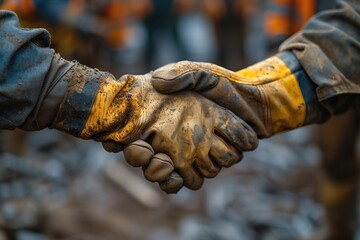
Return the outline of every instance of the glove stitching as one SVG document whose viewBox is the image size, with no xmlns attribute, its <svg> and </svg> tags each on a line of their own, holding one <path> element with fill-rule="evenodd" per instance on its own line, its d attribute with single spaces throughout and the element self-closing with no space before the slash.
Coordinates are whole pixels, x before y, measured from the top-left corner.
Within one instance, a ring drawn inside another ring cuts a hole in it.
<svg viewBox="0 0 360 240">
<path fill-rule="evenodd" d="M 271 127 L 271 110 L 269 102 L 268 95 L 267 95 L 263 85 L 262 85 L 257 86 L 257 87 L 261 95 L 261 97 L 265 105 L 265 109 L 264 120 L 264 124 L 266 133 L 264 134 L 267 135 L 272 134 Z"/>
<path fill-rule="evenodd" d="M 140 115 L 134 127 L 135 130 L 127 136 L 127 141 L 125 142 L 132 142 L 136 140 L 136 136 L 139 136 L 143 129 L 141 127 L 145 121 L 144 119 L 146 119 L 147 115 L 144 107 L 146 100 L 145 101 L 146 97 L 144 96 L 145 90 L 145 84 L 146 78 L 142 76 L 135 76 L 139 78 L 138 81 L 140 83 L 141 87 L 140 86 L 141 91 L 140 98 L 141 96 L 140 102 L 140 106 L 141 110 L 140 111 Z"/>
</svg>

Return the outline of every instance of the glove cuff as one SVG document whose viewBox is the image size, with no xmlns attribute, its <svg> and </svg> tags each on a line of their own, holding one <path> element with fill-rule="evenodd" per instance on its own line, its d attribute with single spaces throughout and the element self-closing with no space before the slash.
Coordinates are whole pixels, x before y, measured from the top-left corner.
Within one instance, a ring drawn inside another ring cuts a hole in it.
<svg viewBox="0 0 360 240">
<path fill-rule="evenodd" d="M 135 76 L 126 75 L 117 80 L 113 75 L 94 69 L 76 63 L 73 67 L 61 80 L 59 84 L 67 85 L 67 91 L 63 99 L 56 117 L 53 123 L 50 127 L 63 131 L 84 139 L 93 139 L 99 141 L 110 141 L 118 143 L 126 142 L 127 138 L 136 130 L 136 126 L 140 113 L 141 85 Z"/>
<path fill-rule="evenodd" d="M 58 85 L 59 86 L 66 86 L 66 92 L 62 99 L 60 106 L 55 119 L 50 127 L 72 134 L 76 137 L 80 137 L 82 131 L 89 116 L 92 106 L 101 83 L 104 79 L 110 76 L 109 74 L 98 71 L 78 63 L 75 63 L 72 69 L 64 75 Z M 52 93 L 56 95 L 56 87 Z"/>
<path fill-rule="evenodd" d="M 322 123 L 326 121 L 330 116 L 330 114 L 320 103 L 317 92 L 317 85 L 313 82 L 300 64 L 295 55 L 291 52 L 282 52 L 277 55 L 285 64 L 291 72 L 295 79 L 300 89 L 303 100 L 302 100 L 305 106 L 305 116 L 304 121 L 302 125 L 306 125 L 316 123 Z"/>
<path fill-rule="evenodd" d="M 272 57 L 240 71 L 236 73 L 240 77 L 237 83 L 242 83 L 246 85 L 238 85 L 238 91 L 242 93 L 248 103 L 261 121 L 257 121 L 257 118 L 250 120 L 256 128 L 259 137 L 269 137 L 275 134 L 285 132 L 312 123 L 319 123 L 324 121 L 329 117 L 329 113 L 322 107 L 317 98 L 316 90 L 316 86 L 311 80 L 298 61 L 293 53 L 289 52 L 282 52 Z M 253 104 L 255 98 L 258 104 Z"/>
</svg>

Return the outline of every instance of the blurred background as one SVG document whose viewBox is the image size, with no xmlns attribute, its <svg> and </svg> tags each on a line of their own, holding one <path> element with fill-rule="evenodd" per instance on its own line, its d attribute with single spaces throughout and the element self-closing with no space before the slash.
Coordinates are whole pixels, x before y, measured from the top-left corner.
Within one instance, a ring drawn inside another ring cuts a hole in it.
<svg viewBox="0 0 360 240">
<path fill-rule="evenodd" d="M 195 192 L 184 189 L 175 195 L 167 195 L 161 192 L 158 186 L 145 181 L 140 170 L 127 166 L 121 153 L 115 154 L 106 153 L 98 143 L 76 139 L 55 131 L 47 130 L 31 133 L 19 131 L 0 131 L 0 240 L 99 240 L 139 239 L 150 240 L 233 240 L 359 239 L 357 220 L 358 159 L 360 150 L 359 137 L 359 113 L 350 112 L 334 119 L 321 127 L 315 126 L 308 127 L 261 141 L 259 148 L 254 152 L 246 153 L 242 162 L 228 169 L 223 169 L 216 179 L 208 179 L 200 191 Z M 232 70 L 238 70 L 274 54 L 281 42 L 296 32 L 317 12 L 334 7 L 334 1 L 330 0 L 59 0 L 0 0 L 1 8 L 16 11 L 24 27 L 42 27 L 48 29 L 52 36 L 52 47 L 66 59 L 78 61 L 91 67 L 110 72 L 119 78 L 123 73 L 143 74 L 168 63 L 183 60 L 211 62 Z"/>
</svg>

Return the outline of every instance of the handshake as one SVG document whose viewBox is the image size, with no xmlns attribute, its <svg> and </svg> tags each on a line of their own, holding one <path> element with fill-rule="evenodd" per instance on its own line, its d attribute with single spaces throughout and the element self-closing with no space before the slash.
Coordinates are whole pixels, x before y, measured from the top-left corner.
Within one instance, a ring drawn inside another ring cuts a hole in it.
<svg viewBox="0 0 360 240">
<path fill-rule="evenodd" d="M 85 139 L 92 139 L 102 142 L 106 151 L 117 152 L 124 150 L 126 161 L 134 167 L 142 167 L 145 177 L 152 182 L 158 182 L 162 190 L 168 193 L 177 193 L 183 186 L 195 190 L 201 187 L 205 178 L 215 177 L 223 167 L 229 167 L 241 160 L 244 152 L 253 150 L 257 147 L 259 138 L 264 138 L 311 123 L 319 122 L 322 109 L 317 100 L 314 85 L 291 52 L 284 52 L 238 72 L 234 72 L 209 63 L 181 62 L 164 66 L 151 73 L 143 75 L 125 75 L 117 80 L 110 74 L 91 69 L 76 63 L 67 67 L 67 61 L 55 59 L 59 66 L 54 68 L 55 75 L 61 75 L 61 79 L 52 87 L 44 101 L 43 106 L 62 92 L 61 100 L 57 106 L 57 115 L 45 125 Z M 43 116 L 46 107 L 41 107 L 39 116 Z"/>
</svg>

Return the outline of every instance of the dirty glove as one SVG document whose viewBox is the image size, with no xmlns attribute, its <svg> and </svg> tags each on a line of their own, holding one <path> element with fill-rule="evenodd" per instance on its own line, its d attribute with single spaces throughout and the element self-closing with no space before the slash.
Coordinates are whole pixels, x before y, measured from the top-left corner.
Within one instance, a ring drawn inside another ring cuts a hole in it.
<svg viewBox="0 0 360 240">
<path fill-rule="evenodd" d="M 104 142 L 104 146 L 107 150 L 117 152 L 125 145 L 139 139 L 147 141 L 152 147 L 155 153 L 161 153 L 168 155 L 172 161 L 168 161 L 182 177 L 186 187 L 197 190 L 202 185 L 203 177 L 216 175 L 222 166 L 226 166 L 238 162 L 241 158 L 241 152 L 254 149 L 257 144 L 256 135 L 250 127 L 231 112 L 217 105 L 211 101 L 193 92 L 184 92 L 171 95 L 163 95 L 154 90 L 151 84 L 151 74 L 139 76 L 126 75 L 117 80 L 112 75 L 58 58 L 53 64 L 48 75 L 51 87 L 47 88 L 44 99 L 39 103 L 39 111 L 21 128 L 28 129 L 50 127 L 69 133 L 77 137 Z M 159 168 L 150 162 L 142 163 L 132 161 L 133 165 L 144 166 L 146 177 L 152 181 L 164 181 L 169 180 L 169 174 L 159 174 Z M 56 109 L 56 114 L 46 114 Z M 154 158 L 160 159 L 158 154 Z"/>
<path fill-rule="evenodd" d="M 152 182 L 158 182 L 161 189 L 167 193 L 175 193 L 179 191 L 183 186 L 183 179 L 174 169 L 174 164 L 170 157 L 163 153 L 158 153 L 156 154 L 151 145 L 146 142 L 142 140 L 138 140 L 125 146 L 124 151 L 124 155 L 125 159 L 131 166 L 136 167 L 142 167 L 145 178 Z"/>
<path fill-rule="evenodd" d="M 163 93 L 172 93 L 185 90 L 193 90 L 210 99 L 220 105 L 229 109 L 249 124 L 256 132 L 259 138 L 264 138 L 312 123 L 318 123 L 322 122 L 328 118 L 329 114 L 318 102 L 314 84 L 310 79 L 299 63 L 294 55 L 290 52 L 284 52 L 259 63 L 237 72 L 228 70 L 213 64 L 190 62 L 186 61 L 168 65 L 156 70 L 153 75 L 152 83 L 155 89 Z"/>
</svg>

